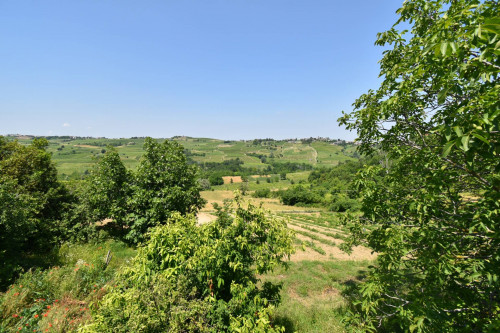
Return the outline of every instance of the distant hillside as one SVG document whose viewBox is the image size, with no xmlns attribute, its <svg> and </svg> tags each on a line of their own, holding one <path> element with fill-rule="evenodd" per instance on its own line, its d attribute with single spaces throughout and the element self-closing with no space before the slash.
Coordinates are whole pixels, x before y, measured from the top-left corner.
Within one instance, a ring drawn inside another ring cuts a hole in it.
<svg viewBox="0 0 500 333">
<path fill-rule="evenodd" d="M 357 158 L 356 146 L 350 142 L 325 138 L 290 139 L 286 140 L 262 139 L 233 141 L 208 138 L 197 138 L 178 136 L 170 139 L 177 141 L 185 147 L 188 158 L 198 163 L 211 162 L 220 162 L 239 158 L 243 163 L 243 167 L 250 167 L 265 170 L 273 163 L 281 162 L 304 163 L 314 166 L 322 166 L 327 167 L 336 165 L 342 161 L 353 160 Z M 135 168 L 142 153 L 143 137 L 122 138 L 118 139 L 62 136 L 45 137 L 50 141 L 48 151 L 52 153 L 53 159 L 57 164 L 60 179 L 80 179 L 93 165 L 93 159 L 104 153 L 108 145 L 116 147 L 125 165 L 130 168 Z M 30 143 L 34 137 L 27 135 L 7 136 L 22 143 Z M 156 139 L 160 141 L 165 139 Z"/>
</svg>

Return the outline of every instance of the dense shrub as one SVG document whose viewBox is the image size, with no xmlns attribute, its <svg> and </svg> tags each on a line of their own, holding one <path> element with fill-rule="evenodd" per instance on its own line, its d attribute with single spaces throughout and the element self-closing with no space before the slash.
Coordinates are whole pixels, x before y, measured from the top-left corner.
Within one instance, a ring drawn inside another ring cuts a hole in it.
<svg viewBox="0 0 500 333">
<path fill-rule="evenodd" d="M 197 227 L 194 217 L 184 217 L 175 213 L 170 219 L 168 224 L 151 229 L 149 241 L 139 251 L 131 266 L 124 270 L 118 280 L 118 286 L 105 296 L 94 314 L 94 322 L 85 328 L 85 332 L 143 332 L 188 331 L 211 332 L 230 331 L 253 332 L 277 332 L 283 329 L 272 325 L 272 303 L 278 299 L 279 287 L 267 283 L 259 286 L 256 274 L 262 274 L 281 264 L 293 249 L 291 235 L 284 222 L 268 217 L 266 212 L 251 205 L 244 210 L 237 199 L 235 208 L 228 205 L 218 209 L 216 221 Z"/>
<path fill-rule="evenodd" d="M 309 205 L 318 204 L 322 202 L 322 198 L 320 194 L 307 188 L 302 185 L 298 185 L 290 188 L 286 190 L 279 192 L 280 198 L 283 204 L 288 205 Z"/>
<path fill-rule="evenodd" d="M 224 181 L 222 177 L 217 175 L 210 175 L 209 177 L 210 185 L 214 186 L 217 185 L 223 185 L 224 183 Z"/>
<path fill-rule="evenodd" d="M 360 209 L 361 205 L 359 200 L 350 198 L 344 194 L 337 194 L 339 195 L 334 195 L 332 198 L 331 203 L 328 207 L 330 211 L 338 212 L 355 211 Z"/>
<path fill-rule="evenodd" d="M 259 189 L 255 190 L 252 196 L 256 198 L 270 198 L 271 196 L 271 190 L 268 188 L 262 188 L 264 189 Z"/>
</svg>

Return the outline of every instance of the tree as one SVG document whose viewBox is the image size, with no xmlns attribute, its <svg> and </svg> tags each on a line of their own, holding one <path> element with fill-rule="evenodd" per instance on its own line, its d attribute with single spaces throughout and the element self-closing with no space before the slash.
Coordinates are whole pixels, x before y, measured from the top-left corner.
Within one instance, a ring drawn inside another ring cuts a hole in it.
<svg viewBox="0 0 500 333">
<path fill-rule="evenodd" d="M 16 141 L 9 141 L 0 135 L 0 262 L 2 269 L 0 276 L 0 287 L 2 287 L 24 263 L 25 256 L 35 253 L 43 253 L 49 251 L 59 240 L 64 239 L 68 236 L 63 219 L 73 199 L 64 186 L 57 179 L 57 173 L 50 154 L 45 150 L 48 145 L 47 139 L 35 139 L 30 146 L 21 145 Z"/>
<path fill-rule="evenodd" d="M 127 207 L 127 199 L 130 195 L 130 184 L 131 176 L 122 162 L 116 149 L 109 145 L 104 155 L 97 161 L 86 180 L 85 192 L 84 199 L 94 222 L 109 218 L 113 219 L 114 223 L 123 229 L 128 212 Z"/>
<path fill-rule="evenodd" d="M 494 331 L 500 329 L 498 318 L 500 314 L 500 194 L 499 93 L 500 47 L 499 6 L 497 1 L 445 0 L 432 1 L 408 0 L 398 11 L 400 18 L 393 28 L 378 35 L 376 45 L 389 45 L 380 62 L 382 83 L 376 91 L 371 90 L 355 101 L 353 112 L 339 119 L 349 129 L 357 130 L 361 153 L 370 153 L 379 148 L 387 154 L 393 165 L 372 166 L 362 171 L 357 182 L 363 198 L 363 214 L 352 229 L 351 244 L 366 244 L 379 253 L 378 260 L 352 299 L 353 310 L 350 320 L 359 324 L 363 330 L 383 329 L 413 331 Z M 381 170 L 386 173 L 383 183 L 376 184 L 371 178 Z M 397 30 L 399 23 L 412 23 L 411 34 Z M 364 224 L 373 224 L 372 228 L 364 228 Z"/>
<path fill-rule="evenodd" d="M 134 242 L 140 241 L 148 228 L 157 225 L 164 224 L 174 211 L 184 215 L 197 212 L 206 203 L 200 194 L 200 185 L 197 180 L 197 168 L 193 165 L 188 165 L 183 147 L 178 142 L 165 140 L 162 144 L 149 137 L 145 139 L 144 146 L 145 153 L 141 158 L 135 174 L 132 188 L 133 194 L 128 204 L 134 212 L 128 215 L 130 230 L 126 238 Z"/>
</svg>

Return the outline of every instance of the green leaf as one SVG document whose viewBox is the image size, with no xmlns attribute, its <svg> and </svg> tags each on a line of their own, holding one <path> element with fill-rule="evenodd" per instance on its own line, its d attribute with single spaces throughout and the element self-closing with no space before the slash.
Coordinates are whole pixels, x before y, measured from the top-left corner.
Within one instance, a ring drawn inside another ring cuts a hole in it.
<svg viewBox="0 0 500 333">
<path fill-rule="evenodd" d="M 438 104 L 443 104 L 445 101 L 448 91 L 448 89 L 444 89 L 440 91 L 437 96 Z"/>
<path fill-rule="evenodd" d="M 446 143 L 443 149 L 442 156 L 443 157 L 447 157 L 449 154 L 451 150 L 451 149 L 455 143 L 455 141 L 450 141 Z"/>
<path fill-rule="evenodd" d="M 491 18 L 484 21 L 486 22 L 482 25 L 482 29 L 486 30 L 493 33 L 497 35 L 500 35 L 500 18 L 496 17 L 495 18 Z"/>
<path fill-rule="evenodd" d="M 469 135 L 464 135 L 466 136 L 462 136 L 461 141 L 462 145 L 462 149 L 466 152 L 469 150 L 469 145 L 468 147 L 469 139 Z"/>
<path fill-rule="evenodd" d="M 448 44 L 447 42 L 443 42 L 440 47 L 441 55 L 443 55 L 443 56 L 447 55 Z"/>
<path fill-rule="evenodd" d="M 470 133 L 475 137 L 482 141 L 488 145 L 490 145 L 489 141 L 486 138 L 475 132 Z"/>
</svg>

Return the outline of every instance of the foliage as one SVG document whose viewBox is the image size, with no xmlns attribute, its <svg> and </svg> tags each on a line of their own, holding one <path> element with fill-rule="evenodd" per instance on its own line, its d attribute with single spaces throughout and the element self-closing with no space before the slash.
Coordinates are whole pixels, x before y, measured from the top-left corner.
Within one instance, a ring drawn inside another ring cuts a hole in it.
<svg viewBox="0 0 500 333">
<path fill-rule="evenodd" d="M 261 188 L 263 189 L 259 189 L 255 190 L 252 196 L 256 198 L 270 198 L 271 196 L 271 190 L 268 188 Z"/>
<path fill-rule="evenodd" d="M 211 175 L 210 174 L 209 179 L 210 185 L 214 185 L 212 186 L 219 185 L 223 185 L 224 183 L 224 181 L 222 177 L 223 176 Z"/>
<path fill-rule="evenodd" d="M 168 224 L 151 229 L 149 241 L 140 249 L 131 266 L 124 270 L 119 279 L 119 285 L 104 297 L 94 315 L 94 322 L 84 329 L 88 332 L 127 332 L 188 331 L 211 332 L 227 331 L 256 332 L 278 332 L 283 330 L 272 325 L 272 304 L 277 302 L 279 287 L 268 283 L 259 286 L 256 274 L 262 274 L 271 270 L 278 265 L 286 264 L 283 260 L 293 251 L 291 235 L 284 222 L 267 216 L 266 212 L 251 205 L 245 210 L 237 197 L 235 208 L 227 204 L 223 207 L 217 207 L 217 220 L 198 227 L 193 216 L 183 217 L 177 213 L 170 218 Z"/>
<path fill-rule="evenodd" d="M 145 153 L 141 158 L 139 165 L 135 173 L 132 188 L 132 195 L 128 201 L 131 213 L 127 215 L 129 231 L 126 237 L 129 241 L 136 242 L 141 241 L 148 228 L 165 223 L 174 211 L 183 215 L 195 212 L 206 203 L 200 196 L 200 185 L 197 180 L 196 167 L 192 165 L 188 165 L 181 145 L 176 142 L 166 140 L 162 143 L 158 143 L 150 138 L 146 138 L 144 144 Z"/>
<path fill-rule="evenodd" d="M 47 140 L 43 139 L 35 139 L 30 146 L 22 146 L 17 142 L 0 137 L 0 262 L 3 268 L 0 274 L 0 287 L 4 286 L 17 270 L 21 268 L 23 258 L 34 252 L 49 252 L 58 241 L 67 237 L 67 233 L 62 222 L 64 215 L 73 199 L 64 186 L 58 182 L 56 169 L 51 160 L 50 154 L 46 152 Z"/>
<path fill-rule="evenodd" d="M 322 197 L 321 193 L 317 192 L 307 188 L 302 185 L 297 185 L 285 190 L 279 192 L 280 198 L 283 204 L 288 205 L 294 205 L 305 206 L 309 205 L 318 204 L 322 202 Z"/>
<path fill-rule="evenodd" d="M 286 162 L 265 161 L 261 162 L 269 164 L 266 169 L 245 166 L 243 161 L 239 158 L 234 159 L 229 159 L 222 162 L 203 162 L 197 163 L 201 170 L 204 177 L 210 178 L 211 185 L 220 185 L 224 183 L 221 180 L 223 176 L 235 176 L 239 175 L 243 177 L 258 174 L 264 175 L 273 174 L 284 174 L 283 180 L 286 179 L 286 173 L 308 170 L 312 170 L 314 166 L 304 163 L 298 163 L 286 161 Z M 263 156 L 258 154 L 246 153 L 247 156 L 260 156 L 264 158 Z"/>
<path fill-rule="evenodd" d="M 499 231 L 500 211 L 499 117 L 498 100 L 499 93 L 498 74 L 500 69 L 499 52 L 499 6 L 497 1 L 433 1 L 409 0 L 398 11 L 400 18 L 396 25 L 388 31 L 378 35 L 377 45 L 391 45 L 380 62 L 383 81 L 378 90 L 363 95 L 354 103 L 355 111 L 339 120 L 349 129 L 357 129 L 362 154 L 379 147 L 389 155 L 392 165 L 372 166 L 361 172 L 357 185 L 362 192 L 364 214 L 353 228 L 352 244 L 367 244 L 379 253 L 378 261 L 352 300 L 353 310 L 349 321 L 359 324 L 362 331 L 379 329 L 430 332 L 494 331 L 499 329 L 500 301 L 500 235 Z M 403 22 L 413 24 L 408 41 L 404 32 L 397 31 L 397 25 Z M 377 184 L 372 178 L 381 172 L 386 174 L 383 182 Z M 364 224 L 375 224 L 365 229 Z"/>
<path fill-rule="evenodd" d="M 33 238 L 37 230 L 36 225 L 36 221 L 33 217 L 34 213 L 30 204 L 29 196 L 25 195 L 19 195 L 13 182 L 4 180 L 0 185 L 0 262 L 2 269 L 0 272 L 0 284 L 3 286 L 20 267 L 18 267 L 18 254 L 28 247 L 28 240 Z"/>
<path fill-rule="evenodd" d="M 30 270 L 19 277 L 15 284 L 11 285 L 7 291 L 0 295 L 0 332 L 33 332 L 54 331 L 58 332 L 75 331 L 79 325 L 90 319 L 90 307 L 100 299 L 112 285 L 115 270 L 123 264 L 135 252 L 124 245 L 115 241 L 108 241 L 99 245 L 89 244 L 78 245 L 67 243 L 63 244 L 57 253 L 58 265 L 45 270 L 37 269 Z M 104 260 L 108 249 L 112 251 L 113 257 L 109 265 L 106 265 Z"/>
<path fill-rule="evenodd" d="M 210 190 L 211 188 L 211 184 L 209 180 L 210 179 L 201 178 L 203 179 L 198 179 L 198 181 L 200 185 L 200 189 L 203 190 Z"/>
<path fill-rule="evenodd" d="M 116 149 L 109 145 L 107 151 L 97 162 L 91 171 L 89 177 L 85 178 L 84 192 L 83 197 L 90 213 L 92 221 L 100 221 L 109 218 L 113 219 L 114 224 L 122 228 L 124 227 L 127 213 L 127 198 L 131 196 L 130 189 L 131 174 L 126 169 Z"/>
</svg>

